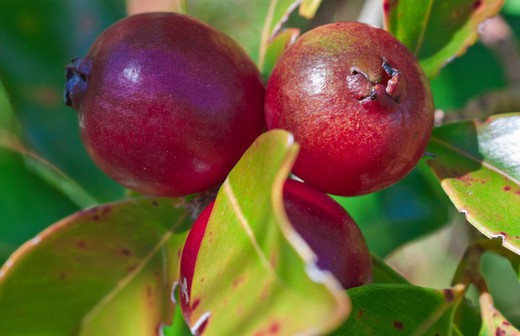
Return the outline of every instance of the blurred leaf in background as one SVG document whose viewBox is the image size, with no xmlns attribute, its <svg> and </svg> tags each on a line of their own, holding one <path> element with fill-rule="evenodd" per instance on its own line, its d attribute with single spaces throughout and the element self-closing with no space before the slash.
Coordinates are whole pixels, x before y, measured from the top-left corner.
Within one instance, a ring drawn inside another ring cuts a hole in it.
<svg viewBox="0 0 520 336">
<path fill-rule="evenodd" d="M 116 20 L 124 16 L 124 2 L 95 0 L 51 1 L 40 0 L 28 1 L 5 0 L 0 3 L 0 78 L 3 82 L 10 99 L 14 113 L 19 122 L 23 139 L 28 145 L 80 183 L 86 189 L 102 202 L 122 196 L 122 188 L 105 176 L 92 162 L 81 144 L 76 113 L 64 105 L 62 95 L 64 79 L 64 67 L 72 57 L 84 55 L 95 38 L 102 30 Z"/>
</svg>

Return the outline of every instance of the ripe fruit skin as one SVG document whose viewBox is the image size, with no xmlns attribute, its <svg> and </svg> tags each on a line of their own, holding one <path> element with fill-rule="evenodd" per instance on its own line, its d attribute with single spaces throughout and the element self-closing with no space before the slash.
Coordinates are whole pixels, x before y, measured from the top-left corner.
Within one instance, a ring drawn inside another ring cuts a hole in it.
<svg viewBox="0 0 520 336">
<path fill-rule="evenodd" d="M 316 254 L 318 258 L 317 263 L 319 268 L 329 270 L 339 281 L 345 289 L 363 285 L 371 280 L 371 259 L 367 245 L 360 230 L 352 218 L 339 204 L 326 194 L 310 186 L 294 180 L 286 180 L 283 191 L 285 209 L 289 219 L 294 228 L 302 237 Z M 185 243 L 181 259 L 180 284 L 180 302 L 183 313 L 188 322 L 192 310 L 190 304 L 199 304 L 190 300 L 192 281 L 199 250 L 214 203 L 207 206 L 193 225 Z"/>
<path fill-rule="evenodd" d="M 382 189 L 402 179 L 416 164 L 423 154 L 433 126 L 433 102 L 428 82 L 416 60 L 407 48 L 386 31 L 356 22 L 343 22 L 321 26 L 301 36 L 281 57 L 273 70 L 267 85 L 265 107 L 267 129 L 281 128 L 292 132 L 302 147 L 293 172 L 309 184 L 328 193 L 347 196 L 362 195 Z"/>
<path fill-rule="evenodd" d="M 93 160 L 111 177 L 128 188 L 147 194 L 162 196 L 179 196 L 203 191 L 223 181 L 238 159 L 264 128 L 263 105 L 264 89 L 259 72 L 254 64 L 238 44 L 222 33 L 189 17 L 172 13 L 148 13 L 128 17 L 116 23 L 103 32 L 94 43 L 85 59 L 75 59 L 67 68 L 66 100 L 78 112 L 82 139 Z"/>
</svg>

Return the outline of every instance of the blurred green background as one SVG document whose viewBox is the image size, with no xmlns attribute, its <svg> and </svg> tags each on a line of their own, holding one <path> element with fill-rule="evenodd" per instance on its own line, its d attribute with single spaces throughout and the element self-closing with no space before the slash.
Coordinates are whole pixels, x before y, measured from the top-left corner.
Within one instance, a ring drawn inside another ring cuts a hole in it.
<svg viewBox="0 0 520 336">
<path fill-rule="evenodd" d="M 80 141 L 76 113 L 63 104 L 64 67 L 73 57 L 85 55 L 96 36 L 113 22 L 125 16 L 125 0 L 1 0 L 0 6 L 0 264 L 22 243 L 35 235 L 44 228 L 79 209 L 125 197 L 124 189 L 108 178 L 92 163 Z M 461 215 L 457 214 L 423 162 L 407 178 L 392 187 L 377 193 L 355 198 L 337 198 L 349 211 L 359 224 L 366 236 L 372 251 L 382 257 L 414 283 L 427 286 L 448 287 L 455 268 L 465 246 L 467 225 Z M 470 99 L 490 91 L 507 87 L 509 83 L 497 53 L 478 41 L 463 57 L 455 59 L 431 82 L 436 108 L 447 111 L 462 108 Z M 484 260 L 483 267 L 500 310 L 516 324 L 520 325 L 520 290 L 517 279 L 506 261 L 491 254 Z M 325 0 L 314 19 L 309 22 L 293 14 L 287 24 L 306 30 L 325 22 L 365 18 L 381 24 L 378 7 L 373 9 L 374 15 L 367 15 L 367 4 L 361 0 Z M 501 14 L 520 37 L 520 0 L 508 0 Z M 247 10 L 250 2 L 234 0 L 230 3 L 241 8 L 234 11 L 234 15 Z M 198 15 L 210 22 L 221 19 L 208 10 Z M 510 304 L 513 297 L 517 304 Z"/>
</svg>

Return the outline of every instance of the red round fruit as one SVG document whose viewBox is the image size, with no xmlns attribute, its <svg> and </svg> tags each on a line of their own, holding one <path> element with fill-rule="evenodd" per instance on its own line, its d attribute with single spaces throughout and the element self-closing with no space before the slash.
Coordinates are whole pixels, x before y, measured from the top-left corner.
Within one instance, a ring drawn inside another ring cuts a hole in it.
<svg viewBox="0 0 520 336">
<path fill-rule="evenodd" d="M 433 126 L 433 102 L 428 82 L 418 63 L 410 51 L 388 32 L 357 22 L 343 22 L 321 26 L 302 35 L 279 59 L 268 81 L 265 104 L 266 122 L 268 129 L 281 128 L 292 132 L 302 147 L 293 172 L 307 183 L 328 193 L 349 196 L 365 194 L 387 187 L 403 178 L 416 164 L 423 154 Z"/>
<path fill-rule="evenodd" d="M 66 100 L 68 104 L 78 111 L 82 138 L 86 148 L 98 166 L 116 181 L 131 189 L 147 194 L 163 196 L 179 196 L 203 191 L 223 181 L 238 159 L 264 128 L 263 105 L 264 89 L 258 69 L 238 44 L 224 34 L 189 17 L 173 13 L 148 13 L 128 17 L 112 25 L 98 37 L 85 58 L 74 60 L 67 68 Z"/>
<path fill-rule="evenodd" d="M 317 256 L 317 266 L 332 273 L 345 289 L 363 285 L 371 280 L 371 259 L 367 245 L 359 228 L 344 208 L 326 194 L 310 186 L 294 180 L 287 180 L 284 186 L 283 193 L 285 210 L 293 227 L 307 243 Z M 213 201 L 202 213 L 193 225 L 185 243 L 181 259 L 180 272 L 180 304 L 184 315 L 187 321 L 196 302 L 190 301 L 192 283 L 198 254 L 214 204 Z"/>
</svg>

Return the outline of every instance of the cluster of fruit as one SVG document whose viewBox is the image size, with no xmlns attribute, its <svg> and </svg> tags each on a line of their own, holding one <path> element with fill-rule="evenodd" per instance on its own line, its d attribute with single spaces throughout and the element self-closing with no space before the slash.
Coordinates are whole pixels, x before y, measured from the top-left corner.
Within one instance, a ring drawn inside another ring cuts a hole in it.
<svg viewBox="0 0 520 336">
<path fill-rule="evenodd" d="M 292 172 L 306 183 L 288 180 L 284 187 L 285 210 L 292 224 L 318 256 L 318 266 L 331 272 L 345 288 L 362 285 L 371 278 L 370 255 L 361 232 L 349 214 L 326 193 L 347 196 L 361 195 L 382 189 L 402 179 L 416 164 L 423 154 L 433 124 L 433 104 L 427 81 L 413 55 L 387 31 L 356 22 L 327 24 L 310 31 L 300 37 L 279 59 L 265 87 L 256 66 L 238 44 L 224 34 L 187 16 L 171 13 L 147 13 L 126 18 L 107 28 L 95 42 L 85 58 L 73 60 L 66 70 L 66 103 L 78 111 L 82 138 L 93 160 L 112 178 L 128 188 L 150 195 L 176 197 L 204 191 L 221 183 L 245 151 L 265 129 L 283 128 L 291 132 L 302 147 Z M 182 276 L 191 284 L 197 254 L 212 208 L 212 203 L 194 224 L 185 245 L 181 266 Z M 185 315 L 189 318 L 189 307 L 184 304 Z M 189 296 L 189 288 L 183 295 Z"/>
</svg>

